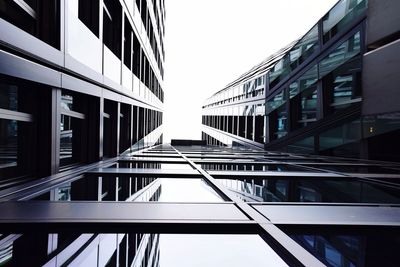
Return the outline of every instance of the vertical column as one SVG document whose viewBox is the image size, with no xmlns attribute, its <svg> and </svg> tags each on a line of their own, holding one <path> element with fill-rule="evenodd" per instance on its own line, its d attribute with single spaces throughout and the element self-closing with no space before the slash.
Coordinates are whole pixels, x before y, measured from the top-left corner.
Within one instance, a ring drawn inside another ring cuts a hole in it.
<svg viewBox="0 0 400 267">
<path fill-rule="evenodd" d="M 51 121 L 51 174 L 55 174 L 59 172 L 60 158 L 60 137 L 61 129 L 60 131 L 61 117 L 61 89 L 57 88 L 52 88 L 51 107 L 52 112 Z"/>
<path fill-rule="evenodd" d="M 116 151 L 117 157 L 119 154 L 119 148 L 120 140 L 120 136 L 121 128 L 120 130 L 121 124 L 121 104 L 119 101 L 117 104 L 116 124 L 117 122 L 116 143 Z"/>
<path fill-rule="evenodd" d="M 99 133 L 98 131 L 99 137 L 99 159 L 102 160 L 104 155 L 103 147 L 104 137 L 104 98 L 102 97 L 100 97 L 100 101 L 99 106 L 100 104 L 99 112 L 98 117 L 99 115 Z"/>
</svg>

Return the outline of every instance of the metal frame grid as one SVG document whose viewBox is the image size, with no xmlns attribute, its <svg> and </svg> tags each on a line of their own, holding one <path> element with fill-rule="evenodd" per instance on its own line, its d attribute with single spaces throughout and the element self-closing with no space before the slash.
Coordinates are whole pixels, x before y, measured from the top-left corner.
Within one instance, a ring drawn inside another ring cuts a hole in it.
<svg viewBox="0 0 400 267">
<path fill-rule="evenodd" d="M 209 146 L 181 146 L 159 145 L 153 147 L 78 169 L 62 176 L 58 175 L 33 182 L 26 186 L 11 189 L 1 195 L 0 212 L 0 227 L 4 234 L 10 233 L 53 232 L 78 231 L 82 233 L 127 233 L 132 232 L 154 234 L 160 233 L 235 234 L 258 234 L 290 266 L 322 266 L 326 264 L 300 245 L 286 233 L 284 229 L 344 229 L 349 232 L 353 229 L 389 229 L 395 233 L 399 233 L 400 219 L 400 211 L 398 203 L 376 203 L 368 202 L 352 203 L 344 201 L 340 203 L 308 202 L 257 202 L 247 193 L 235 191 L 221 183 L 221 179 L 244 179 L 250 181 L 254 187 L 255 181 L 272 178 L 297 180 L 306 179 L 317 182 L 322 180 L 331 179 L 345 183 L 349 181 L 358 181 L 376 184 L 390 188 L 398 196 L 400 191 L 398 184 L 400 165 L 393 163 L 386 163 L 338 158 L 307 156 L 253 149 Z M 151 195 L 158 193 L 154 186 L 160 178 L 202 179 L 225 201 L 197 203 L 136 201 L 134 200 L 147 193 Z M 95 200 L 59 201 L 53 197 L 60 186 L 76 181 L 80 181 L 84 177 L 92 181 L 91 185 L 98 196 Z M 101 185 L 103 177 L 114 177 L 116 192 L 112 201 L 103 201 Z M 118 196 L 120 187 L 130 185 L 134 180 L 143 179 L 149 182 L 136 192 L 129 191 L 129 198 L 121 200 Z M 162 169 L 160 164 L 185 164 L 192 169 Z M 331 167 L 354 168 L 373 172 L 347 172 L 333 171 Z M 284 166 L 290 170 L 267 170 L 269 166 Z M 239 170 L 239 165 L 246 169 Z M 52 201 L 36 201 L 46 199 Z"/>
</svg>

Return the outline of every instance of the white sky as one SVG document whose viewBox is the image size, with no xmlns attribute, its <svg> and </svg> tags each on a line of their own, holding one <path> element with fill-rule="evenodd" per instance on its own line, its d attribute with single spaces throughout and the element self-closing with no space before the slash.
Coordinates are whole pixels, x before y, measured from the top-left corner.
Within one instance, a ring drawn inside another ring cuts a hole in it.
<svg viewBox="0 0 400 267">
<path fill-rule="evenodd" d="M 164 89 L 165 93 L 164 142 L 169 142 L 171 138 L 201 139 L 201 108 L 203 101 L 258 63 L 287 44 L 303 35 L 338 1 L 336 0 L 190 0 L 166 0 L 166 33 L 165 46 L 166 56 Z"/>
</svg>

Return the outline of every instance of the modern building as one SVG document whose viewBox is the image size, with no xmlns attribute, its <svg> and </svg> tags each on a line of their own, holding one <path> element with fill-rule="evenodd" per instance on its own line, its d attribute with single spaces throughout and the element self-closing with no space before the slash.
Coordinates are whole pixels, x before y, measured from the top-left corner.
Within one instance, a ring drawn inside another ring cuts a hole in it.
<svg viewBox="0 0 400 267">
<path fill-rule="evenodd" d="M 246 116 L 226 116 L 217 119 L 219 125 L 236 132 L 229 134 L 205 125 L 204 140 L 173 140 L 171 145 L 162 144 L 163 83 L 165 54 L 163 48 L 165 12 L 165 1 L 137 0 L 16 0 L 0 1 L 0 266 L 186 266 L 395 266 L 399 263 L 400 217 L 399 163 L 303 155 L 285 152 L 269 152 L 263 149 L 274 143 L 264 141 L 268 115 L 264 113 L 270 90 L 265 85 L 269 74 L 258 77 L 249 93 L 224 102 L 234 104 L 239 101 L 254 103 L 244 109 Z M 305 66 L 323 58 L 320 49 L 330 56 L 341 39 L 352 49 L 363 44 L 367 21 L 378 17 L 376 28 L 381 20 L 383 4 L 373 9 L 374 1 L 358 1 L 340 1 L 353 10 L 342 26 L 330 31 L 328 40 L 313 46 L 298 56 L 298 68 L 310 72 Z M 392 12 L 393 21 L 386 20 L 383 28 L 374 32 L 392 37 L 375 43 L 378 48 L 371 48 L 372 62 L 379 53 L 389 53 L 386 47 L 397 48 L 390 25 L 396 25 L 397 13 L 393 6 L 384 12 Z M 379 128 L 372 128 L 371 133 L 392 134 L 397 124 L 381 123 L 386 132 Z M 283 51 L 266 61 L 254 73 L 286 56 Z M 279 112 L 274 109 L 279 127 L 286 124 Z M 281 83 L 275 81 L 277 87 L 287 83 L 282 71 Z M 366 103 L 363 84 L 363 98 L 353 103 Z M 387 98 L 393 92 L 390 88 L 383 91 Z M 317 97 L 323 87 L 318 79 Z M 364 73 L 368 65 L 365 58 L 362 62 Z M 396 71 L 388 69 L 390 81 Z M 207 146 L 206 142 L 230 146 Z M 398 55 L 390 55 L 394 65 Z M 285 49 L 291 52 L 297 42 Z M 217 120 L 205 116 L 204 122 Z M 318 25 L 319 35 L 322 30 L 322 20 Z M 253 100 L 260 101 L 261 111 Z M 233 140 L 217 139 L 219 135 Z M 391 108 L 390 103 L 378 108 Z M 358 58 L 361 52 L 348 59 Z M 308 92 L 308 87 L 298 93 Z"/>
<path fill-rule="evenodd" d="M 400 25 L 399 0 L 341 0 L 328 12 L 304 35 L 247 72 L 207 99 L 203 107 L 203 138 L 210 144 L 244 144 L 267 149 L 300 153 L 395 161 L 400 161 L 398 137 L 400 133 L 400 94 L 398 93 L 400 61 Z"/>
<path fill-rule="evenodd" d="M 162 134 L 164 58 L 165 10 L 164 1 L 65 0 L 45 1 L 0 1 L 0 153 L 1 157 L 0 180 L 0 190 L 24 181 L 61 173 L 75 167 L 118 156 L 124 152 L 162 143 Z"/>
<path fill-rule="evenodd" d="M 91 169 L 93 164 L 110 161 L 120 155 L 162 143 L 162 131 L 164 90 L 163 86 L 165 54 L 164 46 L 165 26 L 165 0 L 42 0 L 0 0 L 0 192 L 1 198 L 18 189 L 25 190 L 30 186 L 55 179 L 71 177 L 83 170 Z M 93 241 L 93 236 L 68 235 L 55 237 L 51 235 L 47 237 L 7 235 L 1 230 L 0 266 L 35 266 L 43 263 L 43 255 L 49 256 L 61 243 Z M 41 197 L 47 200 L 67 199 L 63 189 Z M 4 243 L 11 240 L 16 242 L 12 253 Z M 149 236 L 146 242 L 157 243 L 157 237 Z M 42 241 L 47 243 L 44 249 Z"/>
</svg>

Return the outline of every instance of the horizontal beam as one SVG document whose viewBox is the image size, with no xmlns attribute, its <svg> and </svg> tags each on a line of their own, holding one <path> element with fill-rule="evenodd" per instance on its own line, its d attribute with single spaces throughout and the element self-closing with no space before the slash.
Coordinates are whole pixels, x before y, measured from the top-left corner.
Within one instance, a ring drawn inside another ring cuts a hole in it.
<svg viewBox="0 0 400 267">
<path fill-rule="evenodd" d="M 249 178 L 262 177 L 285 178 L 291 177 L 308 178 L 349 178 L 339 174 L 332 173 L 314 172 L 296 172 L 274 171 L 208 171 L 209 174 L 215 178 L 236 177 L 245 177 Z"/>
<path fill-rule="evenodd" d="M 154 169 L 132 168 L 96 168 L 98 169 L 93 169 L 85 173 L 88 175 L 95 175 L 99 176 L 103 175 L 118 176 L 118 177 L 123 176 L 144 176 L 162 178 L 200 178 L 203 176 L 196 170 L 187 170 L 179 169 L 181 170 L 158 169 Z"/>
<path fill-rule="evenodd" d="M 147 158 L 143 159 L 132 157 L 124 157 L 119 159 L 118 162 L 127 163 L 167 163 L 182 164 L 186 164 L 188 163 L 184 160 L 180 158 L 181 159 L 171 158 L 157 158 L 155 155 L 154 158 Z"/>
<path fill-rule="evenodd" d="M 150 233 L 216 233 L 220 231 L 224 233 L 256 233 L 257 225 L 249 219 L 232 203 L 170 203 L 148 202 L 52 202 L 32 201 L 0 202 L 0 227 L 3 233 L 24 233 L 36 231 L 49 231 L 53 232 L 68 231 L 95 233 L 145 232 Z"/>
</svg>

